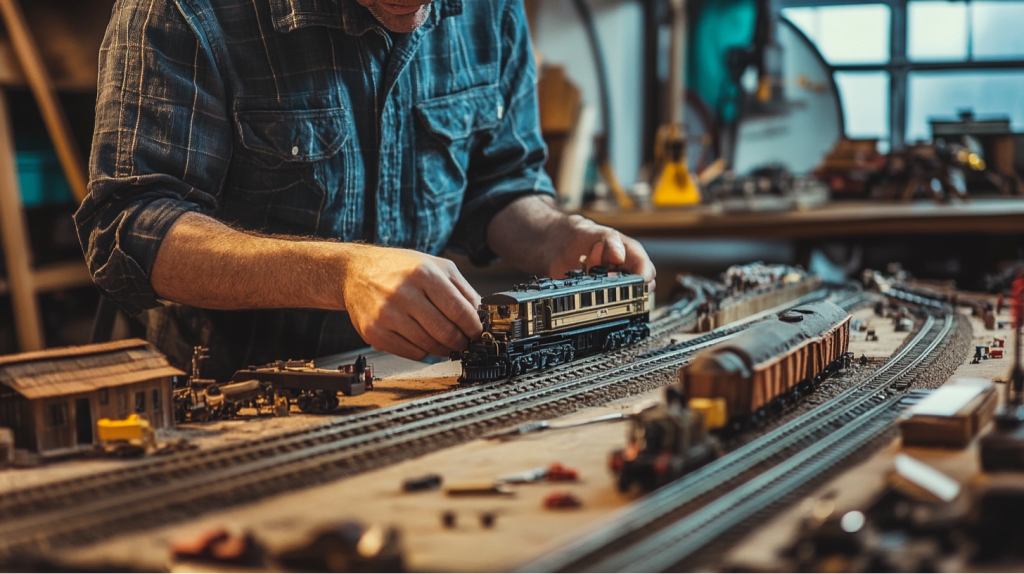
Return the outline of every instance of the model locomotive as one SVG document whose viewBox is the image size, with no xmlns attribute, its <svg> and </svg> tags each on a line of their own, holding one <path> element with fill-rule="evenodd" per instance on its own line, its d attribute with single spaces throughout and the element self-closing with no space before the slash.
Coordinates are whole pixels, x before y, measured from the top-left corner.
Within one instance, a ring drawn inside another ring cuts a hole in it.
<svg viewBox="0 0 1024 574">
<path fill-rule="evenodd" d="M 650 407 L 633 416 L 628 436 L 628 446 L 611 454 L 610 467 L 618 478 L 618 487 L 621 492 L 627 492 L 635 486 L 646 492 L 652 491 L 717 458 L 719 451 L 718 440 L 708 432 L 724 422 L 724 407 L 721 400 L 715 401 L 699 400 L 691 404 L 675 385 L 666 388 L 666 400 L 664 404 Z"/>
<path fill-rule="evenodd" d="M 490 295 L 483 298 L 478 311 L 483 327 L 483 336 L 471 342 L 468 350 L 452 353 L 451 360 L 462 360 L 461 382 L 477 382 L 501 379 L 530 371 L 540 370 L 598 352 L 611 350 L 637 341 L 649 335 L 648 321 L 651 305 L 648 287 L 641 276 L 625 273 L 608 272 L 607 268 L 595 266 L 588 271 L 571 271 L 561 280 L 531 278 L 529 283 L 518 285 L 514 290 Z"/>
<path fill-rule="evenodd" d="M 758 426 L 764 419 L 816 389 L 826 377 L 844 367 L 849 361 L 848 349 L 851 317 L 845 310 L 830 302 L 819 302 L 802 306 L 780 313 L 777 317 L 752 326 L 736 337 L 701 353 L 679 371 L 680 393 L 691 398 L 725 399 L 728 421 L 726 428 L 733 432 Z"/>
</svg>

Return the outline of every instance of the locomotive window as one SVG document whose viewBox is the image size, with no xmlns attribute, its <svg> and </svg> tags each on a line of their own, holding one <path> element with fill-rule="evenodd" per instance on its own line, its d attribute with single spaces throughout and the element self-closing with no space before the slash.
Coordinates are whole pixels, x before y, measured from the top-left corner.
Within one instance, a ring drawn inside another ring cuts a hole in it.
<svg viewBox="0 0 1024 574">
<path fill-rule="evenodd" d="M 609 303 L 616 302 L 617 300 L 617 290 L 614 288 L 612 288 L 608 290 L 608 301 Z"/>
<path fill-rule="evenodd" d="M 498 316 L 503 319 L 508 319 L 511 315 L 509 307 L 506 305 L 499 305 L 498 308 Z"/>
<path fill-rule="evenodd" d="M 620 288 L 620 299 L 625 300 L 630 298 L 630 288 L 627 286 L 625 286 Z"/>
<path fill-rule="evenodd" d="M 634 285 L 633 288 L 633 297 L 638 299 L 641 295 L 640 294 L 640 288 L 638 285 Z"/>
<path fill-rule="evenodd" d="M 602 290 L 598 290 L 594 292 L 595 298 L 595 305 L 601 305 L 605 303 L 605 292 L 602 288 Z"/>
<path fill-rule="evenodd" d="M 567 306 L 568 310 L 575 310 L 576 306 L 575 301 L 575 296 L 573 295 L 567 297 L 567 301 L 568 305 Z"/>
<path fill-rule="evenodd" d="M 561 298 L 552 298 L 552 310 L 556 313 L 564 311 L 564 300 Z"/>
<path fill-rule="evenodd" d="M 592 305 L 592 293 L 590 292 L 580 293 L 581 305 L 582 308 L 588 307 Z"/>
</svg>

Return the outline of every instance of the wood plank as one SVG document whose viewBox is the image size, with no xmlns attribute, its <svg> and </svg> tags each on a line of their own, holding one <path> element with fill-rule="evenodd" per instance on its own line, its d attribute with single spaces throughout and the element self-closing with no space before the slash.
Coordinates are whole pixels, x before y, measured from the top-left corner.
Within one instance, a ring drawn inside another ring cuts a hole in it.
<svg viewBox="0 0 1024 574">
<path fill-rule="evenodd" d="M 614 212 L 585 211 L 584 215 L 601 224 L 611 226 L 628 235 L 642 237 L 768 237 L 791 238 L 856 235 L 962 233 L 1015 234 L 1024 232 L 1024 199 L 974 199 L 959 204 L 941 205 L 930 202 L 903 203 L 859 202 L 835 202 L 816 210 L 767 213 L 719 213 L 706 207 L 691 209 Z"/>
</svg>

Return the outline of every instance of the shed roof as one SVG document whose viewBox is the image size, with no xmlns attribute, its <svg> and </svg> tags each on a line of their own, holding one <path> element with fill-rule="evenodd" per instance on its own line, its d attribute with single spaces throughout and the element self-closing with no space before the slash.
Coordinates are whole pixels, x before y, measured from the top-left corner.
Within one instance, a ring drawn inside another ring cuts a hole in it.
<svg viewBox="0 0 1024 574">
<path fill-rule="evenodd" d="M 170 365 L 165 356 L 145 341 L 138 338 L 106 343 L 59 348 L 0 357 L 0 382 L 29 399 L 36 399 L 88 392 L 102 388 L 115 387 L 160 378 L 186 374 Z"/>
</svg>

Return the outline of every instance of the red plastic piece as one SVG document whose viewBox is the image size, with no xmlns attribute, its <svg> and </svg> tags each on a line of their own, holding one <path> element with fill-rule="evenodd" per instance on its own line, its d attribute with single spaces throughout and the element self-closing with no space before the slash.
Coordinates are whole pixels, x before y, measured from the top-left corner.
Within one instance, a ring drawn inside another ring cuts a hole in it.
<svg viewBox="0 0 1024 574">
<path fill-rule="evenodd" d="M 578 508 L 582 506 L 582 502 L 576 496 L 569 492 L 561 491 L 556 491 L 549 494 L 544 500 L 544 506 L 549 509 L 567 509 Z"/>
<path fill-rule="evenodd" d="M 547 480 L 553 482 L 574 481 L 578 480 L 579 474 L 577 470 L 564 466 L 559 463 L 553 463 L 548 469 L 545 476 Z"/>
</svg>

